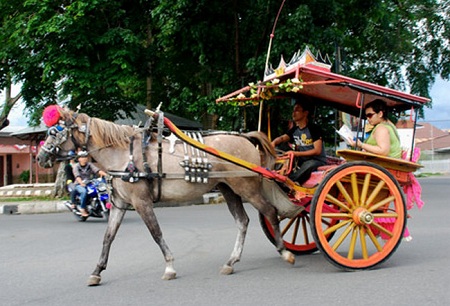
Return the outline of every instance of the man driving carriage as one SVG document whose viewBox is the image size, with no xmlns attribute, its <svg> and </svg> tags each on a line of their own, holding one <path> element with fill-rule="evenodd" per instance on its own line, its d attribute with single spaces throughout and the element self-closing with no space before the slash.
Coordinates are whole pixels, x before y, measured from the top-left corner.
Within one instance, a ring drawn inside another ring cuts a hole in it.
<svg viewBox="0 0 450 306">
<path fill-rule="evenodd" d="M 326 164 L 326 157 L 322 135 L 323 135 L 322 131 L 320 127 L 311 122 L 311 109 L 312 103 L 308 103 L 305 97 L 301 100 L 297 100 L 293 108 L 292 118 L 295 125 L 284 134 L 276 138 L 272 142 L 272 146 L 275 147 L 285 142 L 292 143 L 292 149 L 295 160 L 295 165 L 292 171 L 289 175 L 290 179 L 301 184 L 308 180 L 312 172 L 316 170 L 318 167 Z"/>
</svg>

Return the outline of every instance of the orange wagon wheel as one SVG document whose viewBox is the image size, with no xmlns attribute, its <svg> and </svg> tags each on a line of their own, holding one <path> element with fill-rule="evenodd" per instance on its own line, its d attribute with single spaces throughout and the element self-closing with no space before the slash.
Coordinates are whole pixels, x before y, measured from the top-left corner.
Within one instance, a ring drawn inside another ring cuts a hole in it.
<svg viewBox="0 0 450 306">
<path fill-rule="evenodd" d="M 309 211 L 305 210 L 300 213 L 294 218 L 280 218 L 280 232 L 286 248 L 293 253 L 297 255 L 308 254 L 314 253 L 318 249 L 311 231 L 311 220 Z M 272 226 L 263 214 L 259 214 L 260 224 L 267 238 L 275 245 L 274 232 Z M 328 223 L 328 221 L 324 220 L 324 226 L 329 227 L 333 226 L 337 220 L 332 220 L 333 224 Z"/>
<path fill-rule="evenodd" d="M 285 245 L 288 250 L 297 255 L 313 253 L 318 250 L 310 229 L 310 221 L 309 212 L 303 211 L 293 218 L 280 219 L 280 231 Z M 275 245 L 274 233 L 271 223 L 261 214 L 259 214 L 260 224 L 267 238 Z"/>
<path fill-rule="evenodd" d="M 311 216 L 312 233 L 319 249 L 330 262 L 336 266 L 348 270 L 354 270 L 369 269 L 387 260 L 395 251 L 399 245 L 406 225 L 406 215 L 405 196 L 396 179 L 385 169 L 378 165 L 368 162 L 348 162 L 332 170 L 319 185 L 312 201 Z M 336 225 L 331 227 L 323 227 L 323 220 L 328 220 Z M 333 234 L 332 239 L 328 238 Z"/>
</svg>

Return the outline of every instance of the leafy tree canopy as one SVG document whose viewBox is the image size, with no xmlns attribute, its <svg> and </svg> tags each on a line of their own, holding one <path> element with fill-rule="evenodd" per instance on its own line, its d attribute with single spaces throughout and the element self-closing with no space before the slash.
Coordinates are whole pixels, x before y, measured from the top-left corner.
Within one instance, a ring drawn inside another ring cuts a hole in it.
<svg viewBox="0 0 450 306">
<path fill-rule="evenodd" d="M 129 113 L 138 102 L 153 107 L 163 101 L 163 109 L 180 115 L 205 121 L 215 114 L 220 128 L 235 129 L 241 127 L 238 119 L 244 110 L 219 106 L 214 103 L 216 98 L 262 78 L 269 38 L 281 1 L 261 0 L 200 0 L 196 1 L 186 0 L 9 0 L 0 2 L 0 86 L 7 89 L 12 83 L 22 84 L 21 95 L 32 117 L 32 122 L 36 123 L 44 106 L 51 103 L 63 103 L 74 109 L 81 104 L 82 111 L 91 115 L 111 120 L 117 118 L 119 109 Z M 446 0 L 319 0 L 291 1 L 287 0 L 278 19 L 270 61 L 278 64 L 281 53 L 288 57 L 307 45 L 333 58 L 338 45 L 342 56 L 340 73 L 427 97 L 437 74 L 448 80 L 450 75 L 450 2 Z M 0 117 L 7 118 L 5 107 Z"/>
</svg>

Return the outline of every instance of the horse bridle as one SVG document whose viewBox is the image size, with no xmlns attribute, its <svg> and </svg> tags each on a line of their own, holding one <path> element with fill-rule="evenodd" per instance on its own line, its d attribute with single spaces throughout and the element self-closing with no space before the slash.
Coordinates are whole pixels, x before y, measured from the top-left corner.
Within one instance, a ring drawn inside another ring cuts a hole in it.
<svg viewBox="0 0 450 306">
<path fill-rule="evenodd" d="M 78 143 L 73 136 L 72 129 L 78 127 L 79 132 L 85 133 L 85 143 L 82 149 L 86 149 L 89 136 L 89 126 L 91 119 L 90 117 L 87 123 L 81 126 L 79 126 L 72 121 L 70 122 L 65 122 L 61 120 L 56 124 L 50 127 L 47 132 L 48 137 L 52 137 L 53 139 L 47 147 L 45 144 L 41 147 L 42 153 L 45 157 L 52 156 L 56 158 L 61 157 L 65 158 L 58 153 L 62 150 L 61 145 L 66 142 L 69 137 L 71 138 L 76 147 Z"/>
</svg>

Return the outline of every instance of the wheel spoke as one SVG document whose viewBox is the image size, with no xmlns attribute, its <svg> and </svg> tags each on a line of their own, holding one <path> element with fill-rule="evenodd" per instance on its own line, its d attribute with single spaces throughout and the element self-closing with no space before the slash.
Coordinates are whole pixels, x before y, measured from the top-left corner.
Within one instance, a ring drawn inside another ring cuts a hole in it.
<svg viewBox="0 0 450 306">
<path fill-rule="evenodd" d="M 354 207 L 359 205 L 360 204 L 359 200 L 359 192 L 357 179 L 357 175 L 356 173 L 352 173 L 351 176 L 351 183 L 353 198 L 352 197 L 353 205 Z M 351 203 L 350 201 L 349 203 Z"/>
<path fill-rule="evenodd" d="M 348 253 L 347 258 L 351 260 L 354 258 L 355 244 L 356 246 L 357 236 L 357 228 L 354 228 L 352 232 L 352 235 L 350 244 Z"/>
<path fill-rule="evenodd" d="M 382 250 L 382 248 L 374 234 L 368 226 L 367 231 L 367 233 L 373 244 L 377 249 L 380 253 Z"/>
<path fill-rule="evenodd" d="M 338 223 L 335 225 L 326 229 L 323 233 L 325 236 L 330 234 L 336 231 L 342 227 L 346 225 L 352 221 L 350 220 L 345 220 L 345 221 Z"/>
<path fill-rule="evenodd" d="M 334 218 L 334 219 L 338 218 L 342 219 L 343 218 L 351 218 L 352 216 L 351 214 L 347 213 L 324 213 L 323 212 L 322 217 L 327 218 Z"/>
<path fill-rule="evenodd" d="M 375 198 L 379 193 L 384 186 L 385 184 L 386 183 L 382 180 L 380 180 L 377 185 L 373 190 L 366 202 L 364 204 L 365 208 L 366 207 L 371 203 L 372 203 Z"/>
<path fill-rule="evenodd" d="M 370 185 L 371 175 L 372 174 L 368 173 L 365 176 L 365 177 L 362 189 L 361 196 L 361 204 L 364 204 L 366 200 L 368 192 L 368 190 Z"/>
<path fill-rule="evenodd" d="M 302 227 L 303 233 L 305 240 L 305 244 L 309 244 L 310 243 L 309 240 L 308 232 L 307 221 L 307 217 L 303 217 L 305 218 L 302 218 Z"/>
<path fill-rule="evenodd" d="M 348 193 L 346 189 L 343 185 L 341 181 L 337 181 L 336 184 L 336 185 L 341 193 L 344 197 L 346 201 L 350 204 L 350 207 L 353 207 L 355 205 L 352 198 L 351 197 Z M 337 203 L 336 203 L 337 205 L 339 204 Z M 346 209 L 349 210 L 349 208 Z M 345 207 L 347 207 L 346 205 Z"/>
<path fill-rule="evenodd" d="M 333 245 L 332 248 L 335 252 L 337 249 L 342 243 L 348 235 L 352 229 L 356 226 L 355 223 L 350 223 L 348 226 L 339 237 Z"/>
<path fill-rule="evenodd" d="M 281 232 L 281 236 L 284 237 L 284 235 L 288 232 L 292 225 L 298 217 L 290 219 L 288 223 L 286 224 Z"/>
<path fill-rule="evenodd" d="M 373 213 L 374 218 L 398 218 L 398 213 L 394 212 L 390 212 L 392 213 Z"/>
<path fill-rule="evenodd" d="M 365 260 L 366 259 L 368 258 L 368 253 L 366 241 L 365 237 L 366 233 L 365 227 L 361 227 L 359 228 L 360 234 L 360 240 L 362 256 Z"/>
<path fill-rule="evenodd" d="M 368 209 L 369 212 L 372 212 L 383 206 L 388 203 L 395 200 L 395 197 L 393 196 L 389 196 L 391 197 L 388 197 L 375 204 L 371 205 Z"/>
<path fill-rule="evenodd" d="M 295 222 L 294 230 L 292 234 L 292 242 L 290 243 L 295 244 L 296 240 L 299 227 L 300 219 L 301 218 L 297 217 Z"/>
<path fill-rule="evenodd" d="M 336 205 L 340 207 L 342 210 L 346 211 L 350 211 L 350 209 L 347 205 L 336 198 L 329 194 L 327 194 L 326 197 L 327 201 L 331 202 L 331 203 Z"/>
<path fill-rule="evenodd" d="M 376 222 L 374 222 L 370 225 L 373 226 L 377 229 L 384 233 L 390 237 L 394 236 L 393 235 L 393 233 L 378 223 Z"/>
<path fill-rule="evenodd" d="M 330 227 L 333 222 L 331 222 L 327 220 L 322 217 L 322 221 L 321 219 L 323 225 L 328 226 L 326 227 Z M 334 221 L 333 219 L 332 221 Z"/>
</svg>

